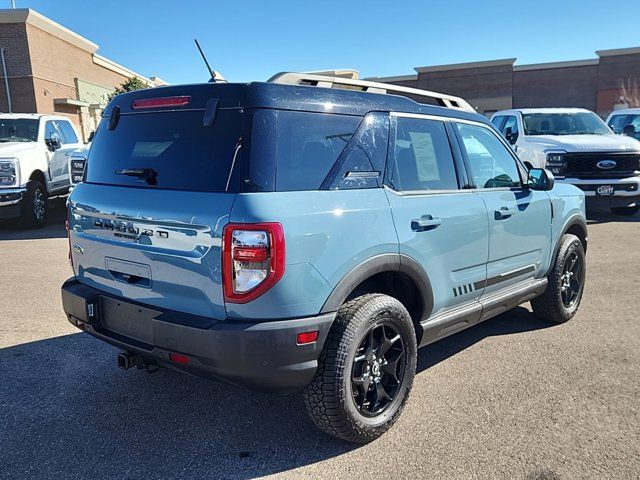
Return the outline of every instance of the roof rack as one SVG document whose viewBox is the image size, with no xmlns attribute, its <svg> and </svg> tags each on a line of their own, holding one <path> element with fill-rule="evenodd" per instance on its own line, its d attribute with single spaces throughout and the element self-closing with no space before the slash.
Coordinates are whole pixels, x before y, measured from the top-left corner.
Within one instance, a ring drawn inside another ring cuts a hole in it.
<svg viewBox="0 0 640 480">
<path fill-rule="evenodd" d="M 475 113 L 475 109 L 466 101 L 460 97 L 424 90 L 390 84 L 355 79 L 335 76 L 320 75 L 311 73 L 282 72 L 275 75 L 267 81 L 271 83 L 295 85 L 304 85 L 328 88 L 338 88 L 382 94 L 397 92 L 435 100 L 437 104 L 443 107 L 461 110 Z"/>
</svg>

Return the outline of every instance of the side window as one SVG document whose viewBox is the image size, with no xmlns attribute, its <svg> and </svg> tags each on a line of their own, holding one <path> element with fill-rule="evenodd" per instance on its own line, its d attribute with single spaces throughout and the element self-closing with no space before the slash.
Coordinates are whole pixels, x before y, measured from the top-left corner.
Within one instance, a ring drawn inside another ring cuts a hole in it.
<svg viewBox="0 0 640 480">
<path fill-rule="evenodd" d="M 389 117 L 387 113 L 373 112 L 366 115 L 355 133 L 322 184 L 321 189 L 351 189 L 374 188 L 382 187 L 382 183 L 386 158 L 389 129 Z"/>
<path fill-rule="evenodd" d="M 614 115 L 609 121 L 609 125 L 616 134 L 623 134 L 623 128 L 627 125 L 627 121 L 628 115 Z"/>
<path fill-rule="evenodd" d="M 478 126 L 466 124 L 455 124 L 459 131 L 470 167 L 473 180 L 476 188 L 521 187 L 521 181 L 516 161 L 508 149 L 496 136 L 490 129 Z"/>
<path fill-rule="evenodd" d="M 627 134 L 637 139 L 640 139 L 640 115 L 632 115 L 627 121 L 625 126 L 623 128 L 623 132 L 625 127 L 628 128 Z"/>
<path fill-rule="evenodd" d="M 505 118 L 505 116 L 501 116 L 496 116 L 491 119 L 491 123 L 500 131 L 501 131 L 502 124 Z"/>
<path fill-rule="evenodd" d="M 518 126 L 517 117 L 513 116 L 507 116 L 504 124 L 501 131 L 506 140 L 513 144 L 517 141 L 519 134 Z"/>
<path fill-rule="evenodd" d="M 457 189 L 458 185 L 454 163 L 449 142 L 444 123 L 440 121 L 403 117 L 395 117 L 395 128 L 392 129 L 387 178 L 392 188 L 398 191 L 443 190 Z"/>
<path fill-rule="evenodd" d="M 54 122 L 52 121 L 47 121 L 45 125 L 45 139 L 47 140 L 55 138 L 62 142 L 62 138 Z"/>
<path fill-rule="evenodd" d="M 354 116 L 282 111 L 277 112 L 277 146 L 276 191 L 295 191 L 314 190 L 319 188 L 353 135 L 361 121 L 363 117 Z"/>
<path fill-rule="evenodd" d="M 56 124 L 62 135 L 62 144 L 71 144 L 78 143 L 78 139 L 70 123 L 66 121 L 57 121 Z"/>
</svg>

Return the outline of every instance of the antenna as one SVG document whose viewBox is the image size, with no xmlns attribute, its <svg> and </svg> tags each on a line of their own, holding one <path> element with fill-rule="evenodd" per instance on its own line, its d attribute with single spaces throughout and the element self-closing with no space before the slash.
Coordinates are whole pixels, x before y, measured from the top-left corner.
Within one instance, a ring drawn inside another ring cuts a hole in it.
<svg viewBox="0 0 640 480">
<path fill-rule="evenodd" d="M 211 76 L 211 80 L 214 81 L 216 80 L 216 75 L 212 69 L 211 68 L 203 51 L 197 39 L 193 39 L 205 64 Z"/>
</svg>

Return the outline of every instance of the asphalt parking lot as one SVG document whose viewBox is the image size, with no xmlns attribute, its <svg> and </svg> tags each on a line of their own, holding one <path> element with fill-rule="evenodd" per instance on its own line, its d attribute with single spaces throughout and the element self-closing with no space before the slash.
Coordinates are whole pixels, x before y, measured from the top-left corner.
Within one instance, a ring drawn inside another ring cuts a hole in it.
<svg viewBox="0 0 640 480">
<path fill-rule="evenodd" d="M 640 478 L 640 330 L 637 301 L 640 281 L 640 215 L 626 219 L 600 214 L 590 221 L 587 286 L 579 315 L 567 325 L 549 326 L 535 321 L 527 305 L 421 350 L 414 389 L 401 419 L 389 433 L 371 444 L 358 447 L 335 440 L 316 430 L 307 418 L 300 396 L 273 396 L 246 392 L 229 386 L 162 370 L 154 374 L 118 370 L 115 349 L 79 332 L 65 320 L 58 287 L 72 273 L 68 264 L 63 202 L 52 207 L 50 225 L 39 231 L 18 230 L 15 224 L 0 224 L 0 479 L 15 478 L 154 478 L 248 478 L 271 475 L 284 478 L 513 478 L 539 479 L 574 478 Z"/>
</svg>

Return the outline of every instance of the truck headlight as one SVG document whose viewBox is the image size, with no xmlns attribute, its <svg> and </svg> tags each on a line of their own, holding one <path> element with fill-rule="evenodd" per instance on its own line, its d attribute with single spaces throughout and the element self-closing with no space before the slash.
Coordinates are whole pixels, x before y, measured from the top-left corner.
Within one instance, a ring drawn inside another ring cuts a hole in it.
<svg viewBox="0 0 640 480">
<path fill-rule="evenodd" d="M 16 159 L 0 159 L 0 187 L 16 187 L 20 185 L 20 172 L 19 161 Z"/>
<path fill-rule="evenodd" d="M 565 176 L 567 166 L 567 162 L 565 158 L 563 153 L 553 152 L 555 153 L 548 153 L 546 158 L 547 168 L 553 173 L 556 178 Z"/>
</svg>

